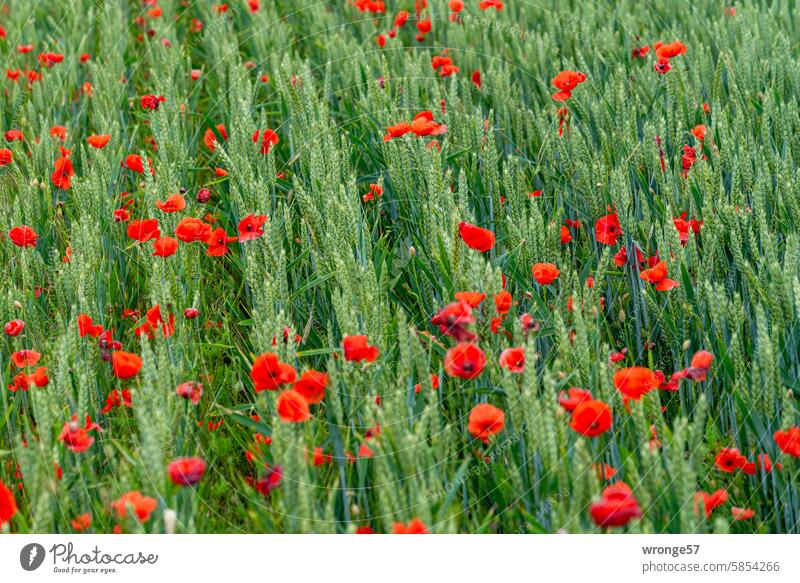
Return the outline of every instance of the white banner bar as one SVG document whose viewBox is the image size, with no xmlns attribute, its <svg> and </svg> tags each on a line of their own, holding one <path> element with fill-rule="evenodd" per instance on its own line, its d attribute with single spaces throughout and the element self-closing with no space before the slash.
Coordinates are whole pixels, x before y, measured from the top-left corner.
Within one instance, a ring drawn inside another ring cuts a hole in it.
<svg viewBox="0 0 800 583">
<path fill-rule="evenodd" d="M 467 581 L 495 582 L 516 581 L 546 581 L 555 576 L 560 581 L 670 581 L 740 581 L 757 582 L 800 581 L 798 537 L 787 535 L 547 535 L 433 535 L 429 536 L 341 535 L 11 535 L 0 537 L 0 582 L 90 580 L 139 583 L 149 580 L 196 581 L 244 581 L 256 576 L 265 581 L 319 581 L 330 582 L 362 580 L 386 582 Z"/>
</svg>

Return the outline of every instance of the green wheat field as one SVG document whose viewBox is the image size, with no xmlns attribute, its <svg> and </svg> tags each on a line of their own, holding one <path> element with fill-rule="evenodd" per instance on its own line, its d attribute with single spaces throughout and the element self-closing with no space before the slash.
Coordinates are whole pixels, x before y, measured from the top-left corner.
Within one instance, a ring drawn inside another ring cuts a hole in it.
<svg viewBox="0 0 800 583">
<path fill-rule="evenodd" d="M 371 0 L 0 0 L 0 395 L 0 533 L 800 533 L 800 7 L 796 1 Z"/>
</svg>

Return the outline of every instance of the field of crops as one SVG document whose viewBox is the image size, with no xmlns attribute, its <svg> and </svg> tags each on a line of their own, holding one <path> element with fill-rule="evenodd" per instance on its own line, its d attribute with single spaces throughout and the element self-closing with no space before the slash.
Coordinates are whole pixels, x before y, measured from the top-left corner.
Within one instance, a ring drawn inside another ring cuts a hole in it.
<svg viewBox="0 0 800 583">
<path fill-rule="evenodd" d="M 800 14 L 796 0 L 753 1 L 388 0 L 0 0 L 0 269 L 0 532 L 177 533 L 798 533 L 800 522 Z"/>
</svg>

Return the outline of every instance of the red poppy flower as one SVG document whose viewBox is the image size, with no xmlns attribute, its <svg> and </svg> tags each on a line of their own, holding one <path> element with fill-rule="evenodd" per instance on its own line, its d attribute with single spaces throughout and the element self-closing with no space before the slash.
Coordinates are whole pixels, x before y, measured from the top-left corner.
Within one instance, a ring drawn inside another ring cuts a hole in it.
<svg viewBox="0 0 800 583">
<path fill-rule="evenodd" d="M 532 274 L 535 280 L 541 285 L 549 285 L 557 279 L 561 271 L 552 263 L 537 263 L 532 266 Z"/>
<path fill-rule="evenodd" d="M 558 396 L 559 404 L 568 412 L 573 412 L 583 401 L 592 400 L 592 395 L 590 391 L 577 387 L 571 387 L 566 391 L 561 391 Z"/>
<path fill-rule="evenodd" d="M 6 148 L 0 148 L 0 167 L 6 166 L 12 163 L 13 159 L 13 153 L 10 149 Z"/>
<path fill-rule="evenodd" d="M 509 292 L 505 290 L 501 290 L 494 298 L 496 309 L 499 315 L 503 315 L 507 314 L 513 302 L 513 298 Z"/>
<path fill-rule="evenodd" d="M 196 457 L 185 457 L 174 460 L 168 464 L 167 469 L 169 478 L 175 485 L 182 486 L 191 486 L 200 481 L 204 474 L 206 467 L 206 463 L 202 458 Z"/>
<path fill-rule="evenodd" d="M 517 347 L 513 348 L 509 348 L 502 351 L 499 360 L 500 367 L 506 369 L 512 373 L 520 373 L 524 372 L 525 360 L 525 351 L 524 347 Z"/>
<path fill-rule="evenodd" d="M 696 152 L 695 148 L 685 144 L 683 153 L 681 157 L 682 175 L 685 179 L 687 177 L 689 172 L 695 163 L 696 161 Z"/>
<path fill-rule="evenodd" d="M 145 336 L 150 339 L 154 339 L 154 333 L 160 328 L 165 338 L 170 337 L 174 332 L 174 314 L 169 314 L 167 322 L 162 317 L 160 305 L 157 304 L 147 310 L 145 322 L 134 330 L 137 336 Z"/>
<path fill-rule="evenodd" d="M 641 279 L 656 286 L 656 291 L 667 291 L 673 289 L 678 286 L 677 282 L 666 277 L 667 273 L 667 266 L 665 261 L 659 261 L 653 268 L 643 270 L 640 275 Z"/>
<path fill-rule="evenodd" d="M 487 403 L 481 403 L 472 408 L 468 418 L 468 430 L 475 439 L 479 439 L 485 443 L 488 443 L 488 438 L 500 432 L 504 428 L 505 420 L 505 416 L 502 410 Z"/>
<path fill-rule="evenodd" d="M 14 245 L 24 248 L 27 247 L 36 247 L 38 236 L 35 231 L 26 225 L 21 226 L 15 227 L 9 230 L 8 234 L 9 238 Z"/>
<path fill-rule="evenodd" d="M 785 430 L 779 430 L 774 433 L 773 437 L 778 447 L 783 453 L 796 457 L 800 457 L 800 426 L 793 426 Z"/>
<path fill-rule="evenodd" d="M 98 135 L 92 135 L 87 138 L 89 145 L 95 148 L 100 149 L 104 148 L 108 144 L 110 140 L 111 136 L 110 134 L 100 134 Z"/>
<path fill-rule="evenodd" d="M 49 382 L 49 378 L 47 376 L 47 368 L 42 366 L 35 369 L 32 374 L 27 375 L 26 380 L 29 385 L 34 385 L 38 387 L 46 386 Z"/>
<path fill-rule="evenodd" d="M 611 213 L 597 220 L 595 224 L 595 235 L 596 239 L 599 243 L 611 246 L 616 245 L 619 237 L 622 233 L 620 222 L 616 213 Z"/>
<path fill-rule="evenodd" d="M 444 367 L 447 373 L 452 377 L 458 377 L 464 379 L 472 379 L 480 375 L 485 367 L 486 359 L 485 355 L 481 349 L 475 344 L 466 342 L 462 342 L 448 350 L 445 356 Z"/>
<path fill-rule="evenodd" d="M 589 437 L 595 437 L 605 432 L 611 428 L 612 424 L 612 415 L 610 407 L 605 403 L 601 401 L 590 399 L 585 399 L 577 405 L 572 414 L 570 426 L 573 430 L 582 435 Z"/>
<path fill-rule="evenodd" d="M 124 406 L 125 407 L 132 408 L 132 397 L 129 389 L 124 389 L 122 390 L 111 390 L 106 397 L 106 401 L 105 406 L 101 409 L 101 413 L 106 414 L 110 413 L 115 408 Z"/>
<path fill-rule="evenodd" d="M 157 200 L 155 204 L 158 209 L 166 213 L 171 213 L 183 210 L 186 206 L 186 202 L 184 198 L 181 194 L 176 193 L 169 196 L 166 201 Z"/>
<path fill-rule="evenodd" d="M 499 316 L 493 317 L 490 321 L 490 329 L 493 334 L 498 334 L 502 332 L 510 337 L 510 332 L 503 330 L 503 318 Z M 473 340 L 477 337 L 471 339 L 467 339 L 467 341 Z"/>
<path fill-rule="evenodd" d="M 448 305 L 433 317 L 431 321 L 434 325 L 438 326 L 441 333 L 452 337 L 461 342 L 467 342 L 478 338 L 474 333 L 466 329 L 466 326 L 475 322 L 470 305 L 462 300 Z"/>
<path fill-rule="evenodd" d="M 485 293 L 464 291 L 465 292 L 456 292 L 454 295 L 455 299 L 465 303 L 471 307 L 471 308 L 475 308 L 485 299 L 486 295 Z"/>
<path fill-rule="evenodd" d="M 271 129 L 265 129 L 262 133 L 260 152 L 263 155 L 268 154 L 272 146 L 279 144 L 279 138 L 276 132 Z M 253 144 L 258 142 L 259 130 L 255 130 L 252 137 Z"/>
<path fill-rule="evenodd" d="M 188 243 L 200 241 L 201 242 L 206 242 L 210 239 L 212 229 L 211 225 L 205 223 L 200 219 L 189 217 L 181 220 L 176 227 L 175 234 L 180 241 Z"/>
<path fill-rule="evenodd" d="M 393 524 L 393 534 L 428 534 L 427 528 L 423 521 L 417 518 L 410 520 L 407 525 L 399 522 Z"/>
<path fill-rule="evenodd" d="M 614 484 L 606 487 L 602 492 L 600 501 L 591 504 L 590 511 L 593 520 L 599 527 L 617 527 L 626 525 L 632 520 L 642 516 L 640 507 L 629 486 L 623 482 L 617 482 Z"/>
<path fill-rule="evenodd" d="M 573 240 L 572 236 L 567 226 L 563 225 L 560 228 L 560 240 L 562 245 L 565 245 L 569 243 Z"/>
<path fill-rule="evenodd" d="M 214 129 L 208 128 L 204 134 L 203 141 L 205 145 L 211 152 L 215 152 L 216 148 L 214 144 L 218 141 L 218 137 L 215 133 Z M 220 123 L 215 126 L 215 130 L 223 142 L 228 140 L 228 136 L 225 125 Z"/>
<path fill-rule="evenodd" d="M 276 466 L 268 467 L 262 477 L 255 483 L 255 487 L 258 492 L 265 496 L 269 495 L 271 491 L 279 487 L 283 475 L 281 466 L 275 465 Z"/>
<path fill-rule="evenodd" d="M 578 85 L 586 80 L 586 75 L 582 73 L 569 70 L 564 70 L 551 80 L 552 85 L 561 90 L 552 96 L 555 101 L 560 102 L 565 101 L 571 97 L 573 91 Z"/>
<path fill-rule="evenodd" d="M 88 450 L 94 442 L 94 437 L 89 436 L 88 432 L 94 430 L 100 430 L 99 426 L 91 421 L 90 417 L 87 415 L 85 423 L 82 427 L 78 422 L 75 414 L 70 421 L 65 423 L 58 438 L 59 441 L 63 441 L 67 448 L 76 453 L 80 453 Z"/>
<path fill-rule="evenodd" d="M 0 527 L 9 522 L 16 513 L 18 508 L 15 498 L 11 490 L 0 480 Z"/>
<path fill-rule="evenodd" d="M 41 357 L 40 353 L 33 350 L 25 349 L 12 353 L 11 362 L 18 368 L 23 368 L 36 365 L 39 361 Z"/>
<path fill-rule="evenodd" d="M 239 235 L 238 239 L 240 242 L 256 240 L 263 235 L 264 231 L 261 227 L 265 224 L 269 217 L 262 215 L 255 216 L 251 213 L 238 223 L 238 231 Z"/>
<path fill-rule="evenodd" d="M 459 71 L 459 68 L 453 64 L 451 57 L 440 55 L 435 55 L 432 59 L 432 66 L 434 70 L 438 70 L 441 77 L 447 77 Z"/>
<path fill-rule="evenodd" d="M 157 110 L 162 102 L 166 101 L 165 97 L 152 94 L 146 94 L 141 97 L 140 102 L 142 109 L 149 110 Z"/>
<path fill-rule="evenodd" d="M 128 515 L 130 509 L 136 516 L 140 522 L 147 522 L 151 514 L 156 508 L 158 504 L 154 498 L 144 496 L 138 491 L 129 491 L 111 504 L 113 509 L 117 512 L 118 517 L 123 518 Z"/>
<path fill-rule="evenodd" d="M 137 375 L 142 365 L 142 361 L 141 357 L 135 354 L 118 350 L 112 353 L 111 358 L 113 375 L 117 378 L 124 379 L 132 378 Z"/>
<path fill-rule="evenodd" d="M 153 241 L 153 245 L 154 251 L 151 255 L 165 258 L 174 254 L 178 248 L 178 241 L 172 237 L 164 236 Z"/>
<path fill-rule="evenodd" d="M 295 390 L 287 390 L 281 392 L 276 403 L 276 411 L 280 419 L 285 422 L 295 423 L 307 421 L 311 416 L 309 408 L 309 404 L 305 397 Z"/>
<path fill-rule="evenodd" d="M 702 225 L 702 222 L 695 219 L 686 220 L 687 213 L 683 212 L 680 217 L 673 218 L 673 223 L 679 234 L 680 243 L 685 246 L 688 242 L 690 230 L 696 235 L 700 233 L 700 229 Z"/>
<path fill-rule="evenodd" d="M 199 402 L 203 393 L 203 384 L 193 381 L 188 381 L 181 384 L 176 387 L 176 392 L 179 397 L 190 400 L 196 406 Z"/>
<path fill-rule="evenodd" d="M 498 0 L 484 0 L 478 3 L 481 10 L 486 10 L 490 8 L 494 8 L 498 10 L 498 11 L 502 11 L 504 5 L 502 1 Z"/>
<path fill-rule="evenodd" d="M 369 185 L 370 191 L 362 196 L 362 201 L 367 202 L 371 201 L 382 196 L 383 192 L 383 188 L 379 184 L 371 183 Z"/>
<path fill-rule="evenodd" d="M 433 121 L 433 113 L 429 110 L 420 113 L 415 116 L 410 125 L 410 131 L 419 136 L 432 136 L 439 135 L 446 132 L 447 130 L 446 126 L 437 123 Z"/>
<path fill-rule="evenodd" d="M 328 374 L 311 369 L 303 373 L 292 388 L 304 397 L 309 404 L 315 404 L 323 402 L 325 391 L 328 381 Z"/>
<path fill-rule="evenodd" d="M 269 352 L 260 355 L 255 359 L 251 368 L 250 376 L 254 383 L 256 392 L 267 390 L 277 390 L 282 384 L 290 384 L 294 382 L 296 378 L 296 370 L 290 365 L 279 361 L 278 356 L 274 353 Z"/>
<path fill-rule="evenodd" d="M 127 228 L 127 234 L 129 238 L 143 243 L 153 239 L 158 239 L 160 236 L 160 232 L 157 219 L 146 219 L 142 220 L 130 222 Z"/>
<path fill-rule="evenodd" d="M 25 327 L 25 322 L 17 319 L 18 320 L 12 320 L 4 325 L 4 330 L 5 334 L 11 337 L 15 337 L 19 335 Z"/>
<path fill-rule="evenodd" d="M 695 513 L 698 513 L 700 508 L 700 503 L 702 500 L 706 519 L 710 518 L 714 509 L 723 504 L 728 500 L 728 494 L 726 490 L 722 489 L 718 489 L 710 495 L 705 492 L 697 492 L 695 496 Z"/>
<path fill-rule="evenodd" d="M 690 130 L 690 133 L 698 140 L 702 142 L 704 140 L 707 130 L 706 126 L 700 123 Z"/>
<path fill-rule="evenodd" d="M 47 386 L 49 382 L 49 380 L 46 367 L 39 367 L 32 372 L 34 373 L 28 374 L 21 372 L 14 376 L 11 383 L 8 385 L 8 389 L 12 392 L 19 390 L 25 391 L 34 386 L 40 387 Z"/>
<path fill-rule="evenodd" d="M 646 393 L 658 387 L 660 383 L 656 374 L 647 368 L 641 367 L 629 367 L 618 370 L 613 377 L 613 381 L 616 388 L 627 399 L 638 400 Z"/>
<path fill-rule="evenodd" d="M 719 451 L 715 457 L 715 465 L 721 470 L 728 473 L 731 473 L 738 469 L 743 467 L 747 461 L 746 457 L 741 454 L 737 448 L 724 448 Z"/>
<path fill-rule="evenodd" d="M 402 122 L 391 126 L 386 127 L 387 132 L 383 139 L 385 143 L 392 139 L 401 137 L 407 133 L 411 132 L 411 124 L 406 122 Z"/>
<path fill-rule="evenodd" d="M 86 314 L 80 314 L 77 318 L 77 323 L 80 336 L 84 337 L 88 335 L 92 337 L 97 337 L 104 332 L 104 328 L 102 324 L 93 325 L 93 319 Z"/>
<path fill-rule="evenodd" d="M 49 133 L 51 137 L 58 139 L 63 142 L 66 138 L 67 131 L 65 126 L 61 125 L 55 125 L 50 128 Z"/>
<path fill-rule="evenodd" d="M 706 380 L 707 373 L 714 359 L 714 355 L 708 351 L 702 350 L 695 353 L 686 372 L 686 376 L 694 380 L 699 381 Z"/>
<path fill-rule="evenodd" d="M 73 529 L 78 532 L 82 532 L 86 530 L 91 527 L 92 520 L 91 519 L 91 514 L 87 513 L 84 513 L 71 520 L 70 523 Z"/>
<path fill-rule="evenodd" d="M 773 467 L 772 461 L 768 454 L 764 453 L 758 455 L 755 462 L 746 462 L 741 468 L 744 473 L 750 475 L 756 475 L 756 463 L 763 473 L 768 473 L 772 471 Z M 782 464 L 774 464 L 777 469 L 782 469 Z"/>
<path fill-rule="evenodd" d="M 139 173 L 144 173 L 144 167 L 143 162 L 141 156 L 134 154 L 130 154 L 125 157 L 124 166 L 133 171 Z"/>
<path fill-rule="evenodd" d="M 342 342 L 345 360 L 359 362 L 364 361 L 371 362 L 375 361 L 379 355 L 379 349 L 375 346 L 368 345 L 368 339 L 366 335 L 352 335 L 344 337 Z"/>
<path fill-rule="evenodd" d="M 471 76 L 471 81 L 473 84 L 477 89 L 481 89 L 482 82 L 481 78 L 481 74 L 479 70 L 474 70 Z"/>
<path fill-rule="evenodd" d="M 496 239 L 494 233 L 490 230 L 481 228 L 471 224 L 461 221 L 458 227 L 460 236 L 467 246 L 477 251 L 482 252 L 488 251 L 494 247 Z"/>
<path fill-rule="evenodd" d="M 217 257 L 225 255 L 228 251 L 228 244 L 239 240 L 235 237 L 229 237 L 224 228 L 218 227 L 209 236 L 208 240 L 206 241 L 208 245 L 206 253 L 209 256 Z"/>
<path fill-rule="evenodd" d="M 734 506 L 731 509 L 731 513 L 733 520 L 739 521 L 743 521 L 752 518 L 755 514 L 754 510 L 746 508 L 742 508 Z"/>
<path fill-rule="evenodd" d="M 667 44 L 662 44 L 656 48 L 656 55 L 658 59 L 671 59 L 679 55 L 685 54 L 687 49 L 685 45 L 679 41 L 675 41 Z"/>
</svg>

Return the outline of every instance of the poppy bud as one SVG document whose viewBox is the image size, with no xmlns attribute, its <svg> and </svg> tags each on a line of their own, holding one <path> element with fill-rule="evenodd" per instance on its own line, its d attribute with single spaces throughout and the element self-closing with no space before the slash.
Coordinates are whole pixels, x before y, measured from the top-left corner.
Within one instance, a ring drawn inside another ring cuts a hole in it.
<svg viewBox="0 0 800 583">
<path fill-rule="evenodd" d="M 186 308 L 184 311 L 184 316 L 188 319 L 192 319 L 196 318 L 199 314 L 199 310 L 195 308 Z"/>
<path fill-rule="evenodd" d="M 179 191 L 181 195 L 182 194 L 184 194 L 189 190 L 185 187 L 180 187 Z"/>
<path fill-rule="evenodd" d="M 204 204 L 209 202 L 210 198 L 210 190 L 207 188 L 202 188 L 198 190 L 196 197 L 197 202 Z"/>
<path fill-rule="evenodd" d="M 414 246 L 409 246 L 408 252 L 411 257 L 415 256 L 416 252 L 416 250 Z"/>
<path fill-rule="evenodd" d="M 684 341 L 682 345 L 683 350 L 687 350 L 689 349 L 691 345 L 691 341 L 687 339 L 687 340 Z"/>
<path fill-rule="evenodd" d="M 163 513 L 163 518 L 164 522 L 165 530 L 167 534 L 174 534 L 176 530 L 177 514 L 174 510 L 170 509 L 165 509 Z"/>
</svg>

